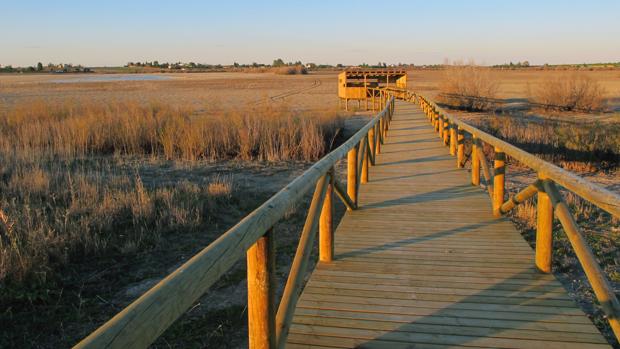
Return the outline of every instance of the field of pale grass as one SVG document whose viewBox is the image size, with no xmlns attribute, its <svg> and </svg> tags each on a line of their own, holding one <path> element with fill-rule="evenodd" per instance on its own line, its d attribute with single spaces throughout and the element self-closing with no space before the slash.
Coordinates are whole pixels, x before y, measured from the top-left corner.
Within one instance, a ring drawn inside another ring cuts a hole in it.
<svg viewBox="0 0 620 349">
<path fill-rule="evenodd" d="M 108 248 L 129 249 L 147 244 L 156 237 L 158 230 L 171 228 L 188 221 L 201 219 L 200 205 L 195 205 L 197 212 L 186 212 L 177 205 L 185 206 L 182 198 L 199 201 L 231 192 L 230 185 L 223 181 L 210 182 L 204 187 L 181 185 L 174 189 L 148 193 L 138 177 L 117 176 L 108 168 L 114 158 L 135 157 L 169 160 L 194 161 L 201 160 L 316 161 L 333 145 L 343 124 L 338 114 L 327 112 L 314 115 L 291 111 L 281 106 L 261 105 L 242 111 L 236 110 L 212 117 L 194 116 L 192 110 L 157 104 L 80 102 L 60 105 L 38 103 L 21 106 L 0 114 L 0 145 L 2 201 L 1 206 L 3 220 L 0 243 L 0 280 L 22 280 L 26 276 L 48 268 L 51 260 L 66 261 L 72 255 L 104 252 Z"/>
</svg>

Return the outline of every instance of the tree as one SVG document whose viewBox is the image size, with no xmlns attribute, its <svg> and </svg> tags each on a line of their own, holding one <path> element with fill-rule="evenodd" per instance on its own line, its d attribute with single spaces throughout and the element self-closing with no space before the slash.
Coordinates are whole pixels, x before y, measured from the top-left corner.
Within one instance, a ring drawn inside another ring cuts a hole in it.
<svg viewBox="0 0 620 349">
<path fill-rule="evenodd" d="M 277 58 L 279 59 L 274 60 L 272 64 L 273 67 L 280 67 L 285 65 L 284 61 L 280 58 Z"/>
<path fill-rule="evenodd" d="M 43 69 L 43 65 L 40 61 L 39 63 L 38 61 L 36 70 L 38 71 L 42 71 Z"/>
</svg>

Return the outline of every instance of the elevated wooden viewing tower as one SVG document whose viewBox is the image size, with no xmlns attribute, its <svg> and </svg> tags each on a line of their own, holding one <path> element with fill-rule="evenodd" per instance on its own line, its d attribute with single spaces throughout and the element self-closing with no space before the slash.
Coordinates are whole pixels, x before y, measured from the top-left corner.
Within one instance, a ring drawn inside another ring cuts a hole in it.
<svg viewBox="0 0 620 349">
<path fill-rule="evenodd" d="M 620 196 L 542 160 L 457 119 L 422 96 L 397 87 L 383 89 L 378 98 L 381 111 L 345 143 L 311 166 L 308 170 L 77 345 L 81 348 L 146 348 L 179 317 L 240 259 L 247 259 L 249 346 L 253 348 L 535 348 L 554 349 L 610 348 L 609 343 L 551 273 L 553 220 L 559 221 L 579 261 L 616 338 L 620 337 L 620 303 L 583 236 L 561 193 L 568 190 L 615 216 L 620 218 Z M 275 223 L 312 191 L 312 200 L 282 297 L 276 300 L 275 259 Z M 533 250 L 504 215 L 518 205 L 535 196 L 537 211 L 536 246 Z M 506 157 L 539 173 L 533 183 L 509 198 L 505 197 Z M 333 206 L 337 197 L 347 206 L 347 212 L 334 230 Z M 346 182 L 333 170 L 336 163 L 346 157 L 347 164 Z M 318 238 L 319 259 L 310 275 L 312 251 Z M 484 142 L 494 149 L 491 164 L 483 150 Z"/>
<path fill-rule="evenodd" d="M 365 101 L 365 110 L 375 110 L 379 109 L 378 103 L 381 97 L 381 89 L 393 87 L 403 89 L 407 89 L 407 71 L 400 69 L 368 69 L 353 68 L 342 71 L 338 76 L 338 94 L 341 104 L 344 103 L 344 108 L 348 111 L 350 99 L 358 101 L 358 108 L 361 108 L 362 101 Z"/>
</svg>

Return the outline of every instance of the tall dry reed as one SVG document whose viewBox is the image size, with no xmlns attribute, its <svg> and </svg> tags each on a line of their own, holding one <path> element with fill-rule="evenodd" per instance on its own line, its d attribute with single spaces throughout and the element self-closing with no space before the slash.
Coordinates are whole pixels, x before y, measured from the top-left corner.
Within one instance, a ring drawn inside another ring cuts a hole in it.
<svg viewBox="0 0 620 349">
<path fill-rule="evenodd" d="M 146 105 L 134 102 L 98 103 L 78 101 L 74 103 L 54 104 L 40 102 L 20 106 L 0 114 L 0 153 L 18 154 L 25 157 L 34 158 L 43 156 L 68 158 L 110 154 L 163 156 L 167 159 L 195 160 L 200 159 L 216 160 L 236 158 L 247 160 L 265 160 L 269 161 L 292 160 L 316 161 L 326 151 L 342 122 L 335 113 L 311 115 L 297 113 L 285 108 L 267 106 L 255 107 L 215 116 L 195 116 L 193 110 L 152 103 Z"/>
<path fill-rule="evenodd" d="M 67 263 L 84 257 L 107 253 L 130 253 L 157 243 L 160 235 L 172 230 L 185 230 L 199 227 L 216 208 L 213 203 L 219 200 L 230 200 L 234 191 L 232 179 L 228 177 L 205 178 L 201 183 L 189 182 L 173 183 L 165 186 L 143 183 L 141 177 L 122 167 L 123 159 L 176 160 L 188 161 L 237 159 L 274 161 L 291 160 L 315 161 L 327 152 L 342 125 L 341 119 L 333 112 L 314 115 L 298 113 L 283 107 L 261 106 L 214 116 L 196 115 L 195 111 L 156 103 L 123 102 L 99 103 L 88 101 L 75 101 L 71 103 L 54 104 L 38 102 L 20 105 L 0 113 L 0 285 L 31 283 L 40 284 L 54 276 L 57 269 Z M 12 297 L 0 294 L 0 301 Z"/>
</svg>

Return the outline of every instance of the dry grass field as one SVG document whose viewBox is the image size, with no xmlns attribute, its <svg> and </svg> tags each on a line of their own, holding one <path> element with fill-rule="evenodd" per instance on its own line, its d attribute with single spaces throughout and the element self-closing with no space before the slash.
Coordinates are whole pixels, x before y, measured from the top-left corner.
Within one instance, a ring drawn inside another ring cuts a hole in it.
<svg viewBox="0 0 620 349">
<path fill-rule="evenodd" d="M 338 110 L 336 72 L 312 72 L 307 75 L 282 75 L 270 73 L 223 73 L 151 74 L 146 77 L 101 74 L 79 75 L 0 75 L 0 314 L 0 321 L 8 330 L 0 332 L 0 347 L 66 347 L 74 344 L 243 217 L 346 137 L 365 118 L 354 119 Z M 612 190 L 620 193 L 620 70 L 582 72 L 600 84 L 610 111 L 603 113 L 559 112 L 519 106 L 540 86 L 567 73 L 563 71 L 490 70 L 488 79 L 497 84 L 494 97 L 505 101 L 501 108 L 482 112 L 453 111 L 461 117 L 548 160 L 579 173 Z M 154 347 L 246 347 L 245 266 L 242 260 L 203 299 L 161 337 Z M 569 202 L 587 222 L 586 233 L 612 282 L 620 284 L 619 223 L 572 196 Z M 278 276 L 284 281 L 304 218 L 305 207 L 293 207 L 289 216 L 275 227 L 278 232 Z M 593 299 L 558 228 L 556 268 L 586 309 Z M 409 73 L 409 88 L 434 98 L 440 95 L 444 72 L 436 70 L 414 70 Z M 512 218 L 531 242 L 534 206 L 523 205 Z M 534 174 L 511 163 L 508 187 L 514 192 L 533 179 Z"/>
<path fill-rule="evenodd" d="M 150 75 L 143 81 L 116 75 L 0 75 L 1 190 L 0 205 L 0 295 L 2 324 L 11 324 L 11 330 L 0 333 L 0 347 L 64 347 L 72 345 L 168 273 L 289 182 L 293 177 L 343 139 L 345 115 L 338 111 L 333 74 L 289 75 L 238 73 Z M 179 321 L 177 326 L 200 326 L 203 336 L 174 336 L 175 327 L 161 340 L 184 346 L 199 343 L 221 344 L 234 342 L 238 331 L 245 331 L 244 297 L 229 297 L 230 287 L 243 289 L 243 262 L 208 295 L 228 299 L 213 308 L 195 308 L 192 314 L 202 318 Z M 293 249 L 287 243 L 296 237 L 302 223 L 301 211 L 291 207 L 290 218 L 281 225 L 283 269 Z M 204 317 L 212 320 L 203 328 Z M 38 328 L 37 335 L 31 335 L 33 326 Z"/>
<path fill-rule="evenodd" d="M 155 102 L 176 107 L 190 108 L 199 113 L 215 113 L 223 110 L 242 109 L 249 105 L 259 104 L 271 99 L 293 106 L 298 110 L 322 110 L 337 107 L 336 86 L 334 82 L 335 73 L 300 75 L 281 75 L 265 73 L 192 73 L 190 74 L 152 74 L 146 76 L 158 78 L 154 80 L 137 80 L 125 81 L 105 80 L 111 77 L 118 78 L 118 75 L 83 75 L 72 74 L 32 75 L 0 75 L 0 108 L 8 109 L 21 104 L 41 101 L 59 103 L 76 100 L 124 102 L 128 101 Z M 125 75 L 131 79 L 135 79 L 136 75 Z"/>
<path fill-rule="evenodd" d="M 573 73 L 573 71 L 559 70 L 537 70 L 533 69 L 509 70 L 492 69 L 490 72 L 490 78 L 498 83 L 497 98 L 509 99 L 524 98 L 529 98 L 528 86 L 533 87 L 536 85 L 541 84 L 546 80 L 561 77 Z M 411 71 L 408 77 L 409 86 L 430 96 L 436 96 L 439 92 L 439 86 L 443 77 L 444 72 L 441 70 L 429 70 L 417 70 Z M 606 92 L 607 97 L 614 98 L 614 102 L 617 103 L 616 99 L 620 94 L 620 70 L 586 70 L 577 72 L 600 82 Z"/>
</svg>

